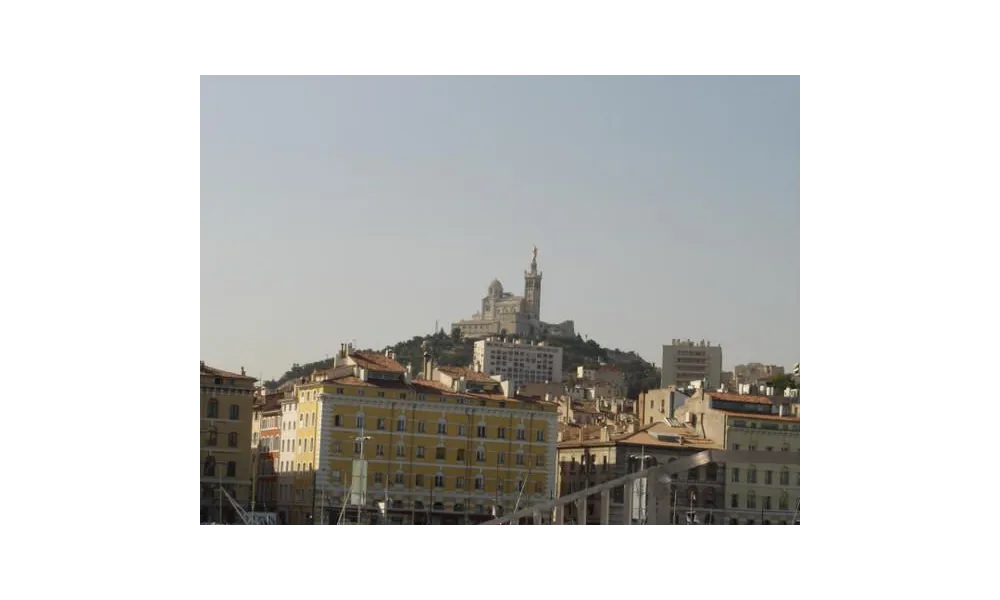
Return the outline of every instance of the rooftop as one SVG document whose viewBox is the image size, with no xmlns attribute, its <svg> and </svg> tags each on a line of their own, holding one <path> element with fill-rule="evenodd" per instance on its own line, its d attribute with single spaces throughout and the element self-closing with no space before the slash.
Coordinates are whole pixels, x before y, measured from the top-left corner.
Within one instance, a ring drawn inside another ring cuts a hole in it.
<svg viewBox="0 0 1000 600">
<path fill-rule="evenodd" d="M 234 373 L 208 366 L 202 361 L 200 365 L 200 373 L 203 375 L 207 375 L 215 377 L 219 377 L 237 379 L 247 381 L 256 381 L 255 378 L 241 374 Z"/>
<path fill-rule="evenodd" d="M 367 370 L 402 373 L 405 372 L 405 368 L 399 363 L 393 359 L 383 354 L 370 351 L 355 351 L 349 356 L 358 366 Z"/>
</svg>

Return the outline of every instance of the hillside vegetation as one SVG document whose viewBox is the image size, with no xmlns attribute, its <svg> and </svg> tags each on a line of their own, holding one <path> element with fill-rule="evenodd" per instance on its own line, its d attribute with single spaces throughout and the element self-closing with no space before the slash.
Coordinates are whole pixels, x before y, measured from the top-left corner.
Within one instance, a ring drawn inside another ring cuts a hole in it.
<svg viewBox="0 0 1000 600">
<path fill-rule="evenodd" d="M 624 372 L 628 398 L 637 398 L 640 392 L 659 387 L 660 375 L 657 369 L 634 352 L 603 348 L 593 340 L 584 340 L 578 335 L 572 338 L 551 338 L 527 339 L 531 341 L 544 341 L 548 344 L 563 348 L 563 365 L 567 375 L 579 365 L 594 366 L 603 363 L 619 367 Z M 422 365 L 422 345 L 425 340 L 431 343 L 437 365 L 470 366 L 473 355 L 473 340 L 461 340 L 455 335 L 449 336 L 442 330 L 435 335 L 415 336 L 409 340 L 398 343 L 391 347 L 395 352 L 397 361 L 404 365 L 411 364 L 415 373 L 419 373 Z M 309 376 L 314 370 L 332 366 L 333 358 L 303 364 L 294 364 L 279 380 L 266 382 L 267 387 L 273 388 L 293 379 Z"/>
</svg>

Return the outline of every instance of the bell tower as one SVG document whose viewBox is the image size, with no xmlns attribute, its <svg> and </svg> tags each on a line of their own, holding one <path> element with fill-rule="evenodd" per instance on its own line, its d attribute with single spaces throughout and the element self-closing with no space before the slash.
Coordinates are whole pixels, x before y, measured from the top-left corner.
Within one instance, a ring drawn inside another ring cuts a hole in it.
<svg viewBox="0 0 1000 600">
<path fill-rule="evenodd" d="M 537 266 L 537 255 L 538 251 L 537 247 L 533 247 L 530 266 L 530 270 L 525 271 L 525 289 L 524 298 L 529 317 L 540 320 L 540 304 L 542 273 L 539 272 Z"/>
</svg>

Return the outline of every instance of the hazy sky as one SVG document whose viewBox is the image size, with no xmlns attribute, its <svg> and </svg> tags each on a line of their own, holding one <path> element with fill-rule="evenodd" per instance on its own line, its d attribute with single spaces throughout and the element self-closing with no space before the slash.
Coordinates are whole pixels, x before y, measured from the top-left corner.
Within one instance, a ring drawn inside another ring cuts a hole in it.
<svg viewBox="0 0 1000 600">
<path fill-rule="evenodd" d="M 377 349 L 472 315 L 494 276 L 510 291 L 520 295 L 533 244 L 543 273 L 541 318 L 552 323 L 574 318 L 577 331 L 611 348 L 633 350 L 660 366 L 662 345 L 674 338 L 706 339 L 722 345 L 725 368 L 750 361 L 790 365 L 799 359 L 799 78 L 685 78 L 440 78 L 263 77 L 201 79 L 201 358 L 213 366 L 276 379 L 294 362 L 305 363 L 332 355 L 343 340 Z"/>
</svg>

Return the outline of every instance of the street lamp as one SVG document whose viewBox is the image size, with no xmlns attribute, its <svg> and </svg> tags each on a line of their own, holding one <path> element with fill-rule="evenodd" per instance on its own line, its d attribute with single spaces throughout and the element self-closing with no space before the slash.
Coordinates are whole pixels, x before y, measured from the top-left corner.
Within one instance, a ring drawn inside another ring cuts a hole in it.
<svg viewBox="0 0 1000 600">
<path fill-rule="evenodd" d="M 359 482 L 361 485 L 360 495 L 361 493 L 361 502 L 359 502 L 357 512 L 357 524 L 361 525 L 362 507 L 366 500 L 367 480 L 367 470 L 364 455 L 364 446 L 366 441 L 372 439 L 372 436 L 368 436 L 364 435 L 364 430 L 362 427 L 361 435 L 355 438 L 355 442 L 360 442 L 360 449 L 359 470 L 364 472 L 359 474 Z M 360 481 L 363 475 L 364 481 Z"/>
<path fill-rule="evenodd" d="M 641 480 L 641 490 L 640 520 L 641 524 L 645 524 L 647 520 L 646 515 L 647 478 L 643 477 Z M 636 460 L 640 460 L 640 466 L 639 471 L 645 470 L 645 460 L 648 458 L 653 458 L 651 455 L 645 454 L 643 448 L 643 453 L 630 455 L 629 458 Z M 628 518 L 632 518 L 630 514 Z"/>
</svg>

